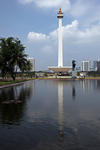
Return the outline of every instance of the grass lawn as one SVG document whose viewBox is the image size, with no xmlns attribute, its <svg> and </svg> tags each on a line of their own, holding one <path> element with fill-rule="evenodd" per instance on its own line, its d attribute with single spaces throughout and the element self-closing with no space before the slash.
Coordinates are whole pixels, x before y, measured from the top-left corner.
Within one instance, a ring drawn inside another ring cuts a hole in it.
<svg viewBox="0 0 100 150">
<path fill-rule="evenodd" d="M 28 79 L 19 80 L 11 81 L 0 81 L 0 86 L 13 84 L 22 82 L 32 80 L 36 79 L 35 78 L 32 78 Z"/>
<path fill-rule="evenodd" d="M 14 81 L 0 81 L 0 86 L 12 84 L 23 82 L 28 80 L 16 80 Z"/>
</svg>

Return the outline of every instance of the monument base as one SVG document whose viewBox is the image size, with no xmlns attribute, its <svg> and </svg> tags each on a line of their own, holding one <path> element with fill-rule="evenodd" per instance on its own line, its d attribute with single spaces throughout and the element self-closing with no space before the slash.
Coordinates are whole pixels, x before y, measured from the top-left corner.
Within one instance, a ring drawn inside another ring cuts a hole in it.
<svg viewBox="0 0 100 150">
<path fill-rule="evenodd" d="M 54 67 L 48 67 L 48 69 L 56 73 L 65 73 L 73 69 L 71 68 L 73 67 L 68 66 L 60 67 L 56 67 L 52 66 Z"/>
</svg>

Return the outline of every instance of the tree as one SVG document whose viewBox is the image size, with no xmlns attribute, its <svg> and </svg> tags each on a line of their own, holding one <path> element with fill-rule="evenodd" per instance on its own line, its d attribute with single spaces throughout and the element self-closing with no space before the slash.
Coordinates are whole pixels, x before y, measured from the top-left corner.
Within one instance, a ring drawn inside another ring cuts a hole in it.
<svg viewBox="0 0 100 150">
<path fill-rule="evenodd" d="M 12 37 L 8 37 L 7 39 L 5 38 L 1 38 L 0 41 L 0 69 L 3 77 L 7 75 L 7 73 L 9 73 L 13 79 L 14 81 L 16 77 L 16 73 L 15 69 L 16 65 L 22 72 L 29 70 L 31 70 L 31 63 L 29 63 L 27 59 L 27 55 L 24 53 L 25 47 L 20 43 L 22 42 L 18 39 L 19 38 L 15 39 Z"/>
<path fill-rule="evenodd" d="M 72 69 L 74 72 L 76 65 L 76 61 L 74 60 L 72 60 Z"/>
</svg>

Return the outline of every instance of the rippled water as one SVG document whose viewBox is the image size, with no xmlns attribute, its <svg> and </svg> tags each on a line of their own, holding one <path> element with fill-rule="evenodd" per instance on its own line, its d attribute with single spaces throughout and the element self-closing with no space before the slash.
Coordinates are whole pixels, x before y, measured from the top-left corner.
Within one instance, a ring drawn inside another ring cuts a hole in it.
<svg viewBox="0 0 100 150">
<path fill-rule="evenodd" d="M 42 80 L 38 80 L 34 81 L 29 81 L 22 85 L 3 89 L 0 89 L 0 150 L 100 150 L 100 80 L 90 80 L 76 81 L 72 81 Z"/>
</svg>

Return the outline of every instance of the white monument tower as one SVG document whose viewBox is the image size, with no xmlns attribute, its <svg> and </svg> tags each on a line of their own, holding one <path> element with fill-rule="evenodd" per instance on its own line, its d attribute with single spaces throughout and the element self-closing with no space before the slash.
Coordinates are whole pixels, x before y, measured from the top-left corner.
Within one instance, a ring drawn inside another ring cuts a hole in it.
<svg viewBox="0 0 100 150">
<path fill-rule="evenodd" d="M 58 36 L 58 66 L 52 66 L 47 68 L 52 71 L 57 73 L 61 73 L 68 72 L 70 70 L 72 70 L 72 66 L 63 66 L 63 45 L 62 30 L 62 20 L 64 16 L 62 12 L 61 8 L 59 8 L 59 12 L 57 13 L 57 17 L 59 20 Z"/>
<path fill-rule="evenodd" d="M 62 20 L 64 16 L 61 10 L 61 8 L 59 8 L 59 13 L 58 11 L 57 18 L 59 19 L 59 23 L 58 34 L 58 67 L 63 67 L 63 50 L 62 37 Z"/>
</svg>

